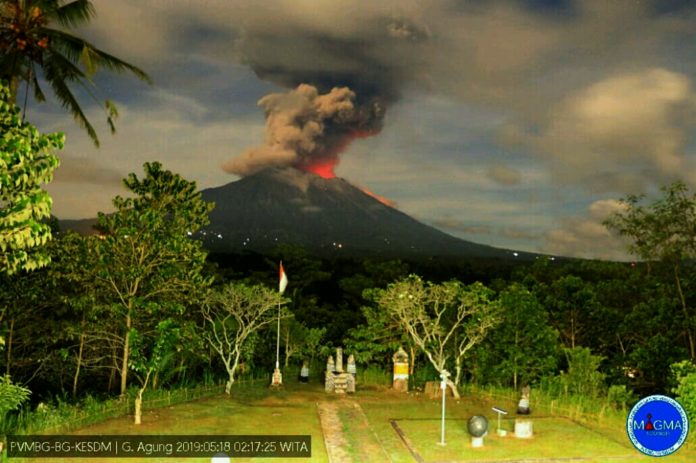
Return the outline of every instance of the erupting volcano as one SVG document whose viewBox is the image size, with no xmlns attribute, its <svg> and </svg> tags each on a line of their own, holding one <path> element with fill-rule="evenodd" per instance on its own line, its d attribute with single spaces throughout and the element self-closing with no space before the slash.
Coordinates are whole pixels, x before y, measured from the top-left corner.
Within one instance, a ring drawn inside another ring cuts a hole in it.
<svg viewBox="0 0 696 463">
<path fill-rule="evenodd" d="M 337 177 L 334 170 L 339 161 L 337 156 L 332 158 L 324 159 L 317 160 L 309 164 L 305 165 L 299 165 L 295 167 L 306 172 L 312 173 L 321 177 L 325 179 L 331 179 Z"/>
<path fill-rule="evenodd" d="M 210 224 L 200 236 L 208 250 L 223 253 L 245 251 L 264 252 L 286 244 L 298 245 L 320 255 L 405 257 L 410 256 L 512 256 L 512 252 L 493 248 L 460 240 L 419 222 L 343 179 L 338 177 L 326 179 L 299 169 L 288 167 L 284 168 L 268 168 L 223 186 L 202 190 L 203 200 L 215 202 L 216 206 L 210 214 Z"/>
<path fill-rule="evenodd" d="M 334 87 L 326 93 L 321 93 L 314 85 L 302 84 L 287 93 L 272 93 L 261 98 L 258 103 L 265 111 L 265 143 L 249 149 L 223 165 L 224 170 L 242 176 L 247 176 L 269 167 L 294 167 L 327 178 L 335 177 L 334 169 L 339 161 L 339 155 L 347 149 L 353 140 L 377 134 L 381 129 L 384 116 L 384 109 L 377 98 L 373 98 L 366 102 L 359 102 L 357 94 L 347 87 Z"/>
<path fill-rule="evenodd" d="M 215 207 L 210 214 L 210 224 L 195 235 L 212 252 L 222 253 L 255 252 L 277 252 L 278 246 L 297 245 L 317 255 L 388 258 L 450 256 L 526 258 L 533 259 L 531 254 L 498 249 L 458 239 L 420 222 L 377 199 L 370 194 L 339 177 L 327 179 L 292 167 L 265 169 L 228 184 L 201 191 L 203 200 L 215 202 Z M 89 233 L 97 219 L 78 221 L 61 221 L 61 228 Z"/>
</svg>

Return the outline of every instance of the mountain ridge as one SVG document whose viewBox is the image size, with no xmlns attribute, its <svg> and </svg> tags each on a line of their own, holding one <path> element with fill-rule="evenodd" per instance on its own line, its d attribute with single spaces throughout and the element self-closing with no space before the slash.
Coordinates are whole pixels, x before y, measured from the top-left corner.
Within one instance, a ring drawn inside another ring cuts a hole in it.
<svg viewBox="0 0 696 463">
<path fill-rule="evenodd" d="M 417 220 L 339 177 L 328 179 L 292 168 L 270 168 L 227 184 L 201 190 L 203 200 L 216 202 L 210 217 L 210 224 L 195 234 L 211 253 L 236 253 L 244 251 L 268 252 L 283 244 L 299 245 L 318 255 L 356 257 L 365 256 L 390 258 L 395 257 L 468 257 L 533 259 L 535 254 L 492 247 L 457 238 Z M 60 221 L 62 227 L 83 233 L 95 223 L 96 219 Z"/>
</svg>

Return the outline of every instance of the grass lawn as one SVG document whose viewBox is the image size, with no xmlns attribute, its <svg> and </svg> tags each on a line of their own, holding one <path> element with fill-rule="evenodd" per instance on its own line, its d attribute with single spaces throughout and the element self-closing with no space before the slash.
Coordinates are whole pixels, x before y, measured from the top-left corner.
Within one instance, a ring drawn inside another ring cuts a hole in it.
<svg viewBox="0 0 696 463">
<path fill-rule="evenodd" d="M 495 434 L 496 418 L 491 409 L 493 405 L 513 410 L 514 403 L 493 403 L 489 397 L 465 394 L 460 401 L 447 398 L 446 445 L 440 447 L 440 401 L 429 399 L 421 394 L 400 394 L 382 387 L 359 387 L 358 393 L 344 397 L 325 394 L 322 385 L 316 383 L 307 385 L 290 382 L 282 389 L 274 392 L 261 383 L 236 386 L 230 399 L 223 395 L 145 412 L 142 425 L 134 426 L 131 416 L 108 420 L 72 433 L 86 435 L 145 434 L 239 434 L 312 435 L 312 458 L 281 458 L 231 459 L 235 462 L 262 461 L 329 462 L 317 404 L 330 410 L 344 446 L 345 461 L 364 462 L 417 462 L 412 453 L 392 425 L 393 420 L 402 431 L 412 450 L 426 463 L 486 461 L 573 461 L 577 458 L 589 458 L 580 461 L 602 462 L 623 461 L 654 461 L 633 448 L 627 438 L 621 420 L 603 421 L 601 430 L 593 430 L 562 417 L 545 415 L 539 411 L 533 413 L 534 437 L 528 440 L 516 439 L 510 434 L 502 438 Z M 489 417 L 490 430 L 483 448 L 472 449 L 466 427 L 466 420 L 475 413 Z M 112 458 L 102 460 L 107 463 L 175 463 L 172 458 Z M 696 451 L 683 447 L 677 454 L 659 459 L 666 462 L 696 462 Z M 95 461 L 82 458 L 50 459 L 58 463 L 84 463 Z M 14 459 L 10 461 L 48 463 L 48 459 Z M 210 458 L 190 458 L 183 462 L 211 462 Z M 513 420 L 506 420 L 503 427 L 513 430 Z"/>
<path fill-rule="evenodd" d="M 144 412 L 141 426 L 134 425 L 132 416 L 121 417 L 83 428 L 70 434 L 94 435 L 145 434 L 204 435 L 208 434 L 249 435 L 269 434 L 278 435 L 312 435 L 312 458 L 292 458 L 298 463 L 310 461 L 324 462 L 328 460 L 323 441 L 323 436 L 316 408 L 316 402 L 325 398 L 322 390 L 315 386 L 312 391 L 302 390 L 299 385 L 290 385 L 279 391 L 271 391 L 266 387 L 259 384 L 255 386 L 244 385 L 233 389 L 232 397 L 223 395 Z M 175 458 L 104 458 L 104 463 L 177 463 Z M 59 463 L 91 463 L 96 460 L 81 458 L 54 458 L 14 459 L 10 462 Z M 234 462 L 264 461 L 270 463 L 280 459 L 258 458 L 254 459 L 234 458 Z M 188 458 L 182 461 L 188 463 L 210 463 L 211 458 Z"/>
</svg>

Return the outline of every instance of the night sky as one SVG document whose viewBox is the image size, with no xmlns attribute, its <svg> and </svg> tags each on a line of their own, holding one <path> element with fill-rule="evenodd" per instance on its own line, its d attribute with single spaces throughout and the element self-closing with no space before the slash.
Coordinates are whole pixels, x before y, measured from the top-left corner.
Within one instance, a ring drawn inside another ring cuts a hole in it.
<svg viewBox="0 0 696 463">
<path fill-rule="evenodd" d="M 63 131 L 68 135 L 61 166 L 48 189 L 54 199 L 53 213 L 61 218 L 84 218 L 111 210 L 111 197 L 125 192 L 120 180 L 130 172 L 142 173 L 143 162 L 157 160 L 205 189 L 239 179 L 221 168 L 265 142 L 264 109 L 256 105 L 266 94 L 287 92 L 303 83 L 315 86 L 320 94 L 345 85 L 356 94 L 352 101 L 371 129 L 352 141 L 343 139 L 335 174 L 395 201 L 400 210 L 458 237 L 495 246 L 578 257 L 627 258 L 621 243 L 613 239 L 599 222 L 617 207 L 616 199 L 631 193 L 657 194 L 659 187 L 679 178 L 693 186 L 696 177 L 696 5 L 686 1 L 539 1 L 477 1 L 209 0 L 94 0 L 97 16 L 88 27 L 74 31 L 98 47 L 144 69 L 155 81 L 151 87 L 132 77 L 101 72 L 95 79 L 99 99 L 112 98 L 120 109 L 116 136 L 110 136 L 101 106 L 85 97 L 81 100 L 103 143 L 99 150 L 65 112 L 55 104 L 29 102 L 27 118 L 44 132 Z"/>
</svg>

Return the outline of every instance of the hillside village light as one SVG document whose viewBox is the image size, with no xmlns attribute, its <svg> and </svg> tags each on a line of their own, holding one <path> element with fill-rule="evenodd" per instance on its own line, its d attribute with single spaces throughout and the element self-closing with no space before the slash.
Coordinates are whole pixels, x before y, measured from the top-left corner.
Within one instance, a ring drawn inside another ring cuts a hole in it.
<svg viewBox="0 0 696 463">
<path fill-rule="evenodd" d="M 445 440 L 445 400 L 447 383 L 447 379 L 450 375 L 450 373 L 443 369 L 440 375 L 441 380 L 440 387 L 442 391 L 442 402 L 441 425 L 441 440 L 439 445 L 446 445 Z"/>
<path fill-rule="evenodd" d="M 278 308 L 277 331 L 276 359 L 275 368 L 272 378 L 271 386 L 278 386 L 282 385 L 282 375 L 279 368 L 279 351 L 280 329 L 281 301 L 279 297 Z M 288 280 L 281 261 L 279 269 L 279 296 L 283 294 L 288 284 Z"/>
</svg>

